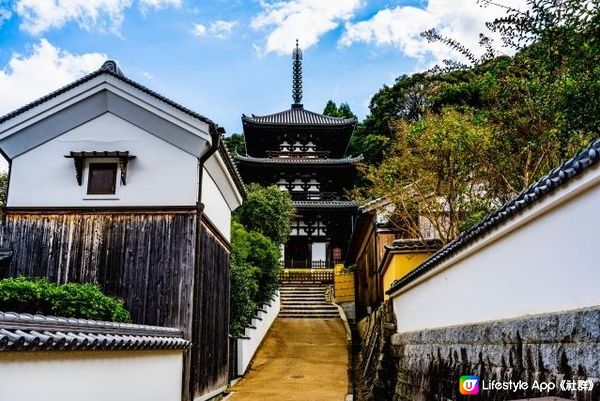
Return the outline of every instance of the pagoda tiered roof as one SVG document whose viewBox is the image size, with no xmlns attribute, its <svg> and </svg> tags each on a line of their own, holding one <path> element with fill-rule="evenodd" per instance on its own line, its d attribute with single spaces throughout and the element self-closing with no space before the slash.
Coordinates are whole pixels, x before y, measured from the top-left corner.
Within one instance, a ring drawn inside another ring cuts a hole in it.
<svg viewBox="0 0 600 401">
<path fill-rule="evenodd" d="M 249 124 L 267 126 L 308 126 L 321 127 L 325 126 L 330 127 L 343 127 L 354 126 L 357 122 L 356 118 L 341 118 L 324 115 L 304 109 L 301 105 L 294 104 L 290 109 L 276 113 L 267 115 L 259 116 L 253 114 L 250 116 L 242 115 L 242 121 L 244 125 Z"/>
</svg>

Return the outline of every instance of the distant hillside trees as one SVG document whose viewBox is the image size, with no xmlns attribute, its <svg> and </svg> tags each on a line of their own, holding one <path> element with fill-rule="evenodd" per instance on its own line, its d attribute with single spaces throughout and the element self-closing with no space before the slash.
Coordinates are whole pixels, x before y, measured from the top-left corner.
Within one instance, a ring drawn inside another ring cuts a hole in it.
<svg viewBox="0 0 600 401">
<path fill-rule="evenodd" d="M 469 65 L 452 62 L 424 73 L 400 76 L 392 86 L 385 86 L 371 99 L 370 112 L 354 133 L 349 153 L 364 153 L 367 162 L 362 168 L 364 186 L 355 192 L 355 198 L 361 201 L 380 196 L 399 197 L 404 200 L 418 193 L 419 203 L 399 208 L 396 217 L 399 224 L 415 221 L 415 212 L 423 213 L 431 199 L 439 201 L 439 209 L 449 221 L 444 240 L 449 240 L 485 215 L 487 210 L 513 197 L 600 133 L 600 2 L 596 0 L 574 0 L 563 2 L 527 0 L 528 12 L 507 8 L 506 16 L 489 23 L 489 28 L 502 36 L 504 42 L 517 52 L 511 57 L 497 54 L 489 37 L 481 36 L 484 55 L 476 58 L 470 50 L 434 31 L 423 33 L 427 39 L 444 43 L 462 53 Z M 467 185 L 461 184 L 457 177 L 470 181 Z M 487 1 L 489 7 L 500 6 Z"/>
</svg>

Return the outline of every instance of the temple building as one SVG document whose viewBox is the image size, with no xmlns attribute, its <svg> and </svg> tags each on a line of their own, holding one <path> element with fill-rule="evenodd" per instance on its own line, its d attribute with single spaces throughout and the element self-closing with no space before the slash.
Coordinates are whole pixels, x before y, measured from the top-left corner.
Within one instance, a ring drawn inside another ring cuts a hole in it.
<svg viewBox="0 0 600 401">
<path fill-rule="evenodd" d="M 235 159 L 245 183 L 276 184 L 279 188 L 290 192 L 296 212 L 290 236 L 284 250 L 285 268 L 331 268 L 335 261 L 344 259 L 343 253 L 351 236 L 358 205 L 346 199 L 345 193 L 353 186 L 356 173 L 356 164 L 362 157 L 350 158 L 344 157 L 352 133 L 357 122 L 355 118 L 340 118 L 323 115 L 304 109 L 302 102 L 302 52 L 297 43 L 293 53 L 293 103 L 289 109 L 274 114 L 242 116 L 242 120 L 246 146 L 246 155 L 237 155 Z"/>
</svg>

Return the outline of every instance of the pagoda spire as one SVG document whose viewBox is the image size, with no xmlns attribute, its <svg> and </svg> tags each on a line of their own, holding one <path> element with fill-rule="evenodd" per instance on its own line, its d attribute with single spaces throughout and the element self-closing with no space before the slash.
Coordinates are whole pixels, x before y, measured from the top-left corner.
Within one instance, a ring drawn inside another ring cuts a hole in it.
<svg viewBox="0 0 600 401">
<path fill-rule="evenodd" d="M 296 39 L 296 46 L 293 52 L 293 98 L 294 102 L 293 107 L 297 108 L 301 108 L 303 107 L 301 103 L 302 99 L 302 50 L 299 48 L 298 39 Z"/>
</svg>

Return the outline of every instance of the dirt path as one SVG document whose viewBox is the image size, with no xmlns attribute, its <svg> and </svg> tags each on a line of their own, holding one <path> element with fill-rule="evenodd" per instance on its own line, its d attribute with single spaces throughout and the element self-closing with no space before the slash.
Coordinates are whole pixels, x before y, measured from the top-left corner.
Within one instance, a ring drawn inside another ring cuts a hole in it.
<svg viewBox="0 0 600 401">
<path fill-rule="evenodd" d="M 267 400 L 288 401 L 343 401 L 348 390 L 347 366 L 348 359 L 344 325 L 340 319 L 323 320 L 319 319 L 277 319 L 244 378 L 233 387 L 234 394 L 226 400 L 231 401 L 263 401 Z"/>
</svg>

